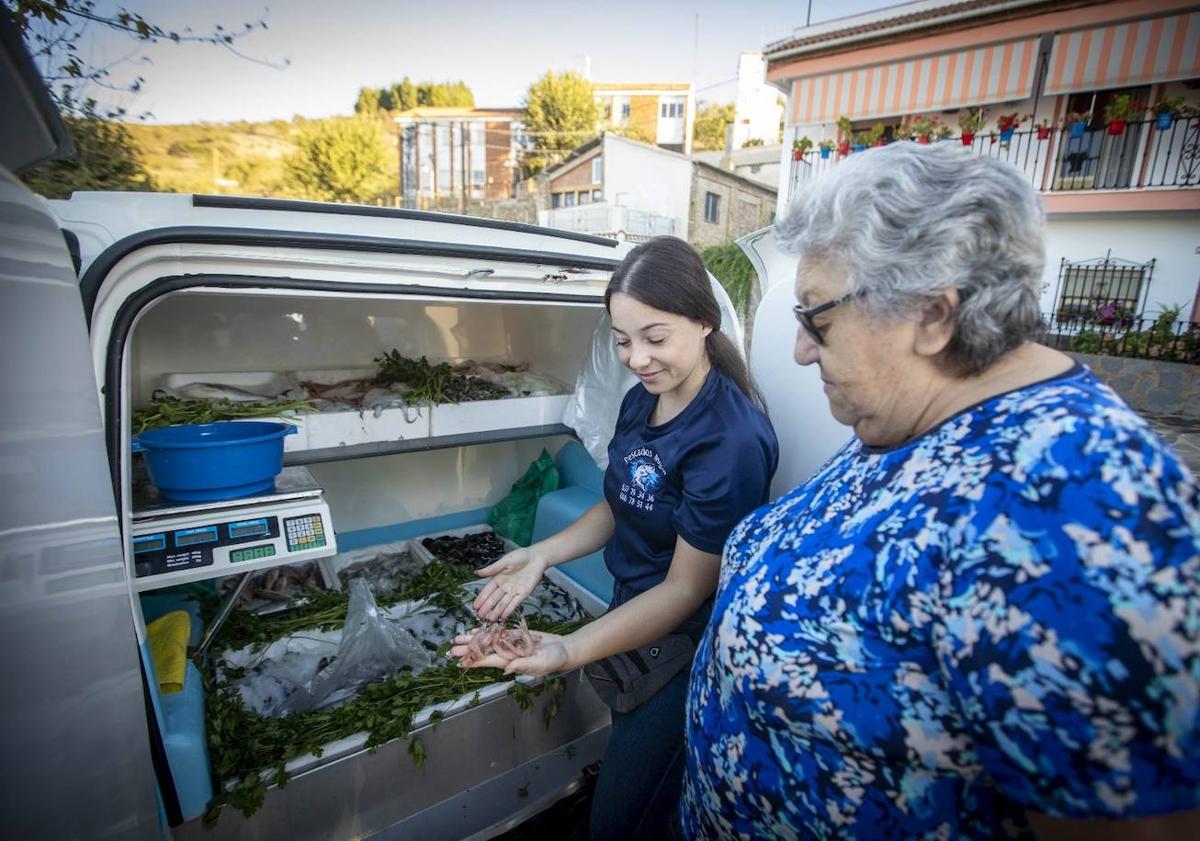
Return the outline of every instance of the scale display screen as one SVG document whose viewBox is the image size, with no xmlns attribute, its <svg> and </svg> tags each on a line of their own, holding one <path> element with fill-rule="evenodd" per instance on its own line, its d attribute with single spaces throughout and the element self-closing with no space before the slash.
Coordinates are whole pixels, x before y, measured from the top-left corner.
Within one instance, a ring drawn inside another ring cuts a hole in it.
<svg viewBox="0 0 1200 841">
<path fill-rule="evenodd" d="M 133 545 L 135 554 L 140 554 L 148 552 L 163 551 L 166 547 L 166 534 L 156 534 L 147 536 L 135 537 L 133 541 Z"/>
<path fill-rule="evenodd" d="M 217 527 L 213 526 L 176 531 L 174 534 L 174 542 L 177 547 L 187 546 L 196 544 L 216 542 L 218 538 L 218 532 Z"/>
<path fill-rule="evenodd" d="M 274 545 L 270 544 L 263 544 L 261 545 L 247 547 L 231 550 L 229 557 L 230 563 L 236 563 L 255 560 L 259 560 L 264 558 L 273 557 L 276 553 Z"/>
<path fill-rule="evenodd" d="M 228 524 L 228 533 L 230 538 L 235 540 L 244 538 L 261 536 L 271 534 L 271 529 L 267 518 L 260 519 Z"/>
</svg>

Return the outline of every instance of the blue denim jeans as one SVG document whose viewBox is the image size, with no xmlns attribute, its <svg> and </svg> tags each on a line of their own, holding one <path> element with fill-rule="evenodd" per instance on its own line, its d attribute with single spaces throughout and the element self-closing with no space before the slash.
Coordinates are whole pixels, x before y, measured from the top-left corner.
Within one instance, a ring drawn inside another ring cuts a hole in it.
<svg viewBox="0 0 1200 841">
<path fill-rule="evenodd" d="M 612 712 L 611 735 L 596 784 L 590 815 L 590 841 L 661 841 L 675 837 L 676 815 L 681 794 L 684 759 L 684 712 L 690 669 L 685 668 L 656 694 L 628 713 Z"/>
</svg>

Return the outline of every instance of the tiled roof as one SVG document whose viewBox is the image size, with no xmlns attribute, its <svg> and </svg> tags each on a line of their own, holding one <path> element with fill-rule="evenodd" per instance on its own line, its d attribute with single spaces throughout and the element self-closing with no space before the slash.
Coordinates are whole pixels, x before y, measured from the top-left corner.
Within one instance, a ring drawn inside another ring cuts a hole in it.
<svg viewBox="0 0 1200 841">
<path fill-rule="evenodd" d="M 1020 9 L 1020 14 L 1028 14 L 1030 6 L 1067 7 L 1081 4 L 1075 0 L 962 0 L 920 0 L 914 2 L 797 29 L 792 36 L 771 43 L 763 50 L 767 62 L 779 60 L 792 51 L 816 51 L 832 42 L 843 43 L 881 38 L 894 30 L 910 31 L 914 28 L 933 28 L 949 18 L 970 17 L 975 24 L 980 17 L 993 16 Z"/>
</svg>

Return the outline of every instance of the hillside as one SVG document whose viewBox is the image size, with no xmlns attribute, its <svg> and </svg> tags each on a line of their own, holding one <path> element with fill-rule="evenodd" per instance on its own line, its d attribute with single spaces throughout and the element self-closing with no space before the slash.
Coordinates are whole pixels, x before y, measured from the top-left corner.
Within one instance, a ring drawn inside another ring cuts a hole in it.
<svg viewBox="0 0 1200 841">
<path fill-rule="evenodd" d="M 170 192 L 213 193 L 268 196 L 290 196 L 284 180 L 284 160 L 295 151 L 295 139 L 305 126 L 317 121 L 296 117 L 291 121 L 212 123 L 167 125 L 126 124 L 158 189 Z M 384 123 L 383 134 L 389 149 L 389 183 L 397 183 L 396 136 L 390 123 Z"/>
</svg>

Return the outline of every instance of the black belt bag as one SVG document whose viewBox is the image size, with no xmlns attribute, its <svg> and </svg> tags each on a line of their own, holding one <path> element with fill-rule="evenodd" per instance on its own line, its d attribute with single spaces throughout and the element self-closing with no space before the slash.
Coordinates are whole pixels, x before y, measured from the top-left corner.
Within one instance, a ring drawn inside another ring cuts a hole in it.
<svg viewBox="0 0 1200 841">
<path fill-rule="evenodd" d="M 602 701 L 615 712 L 628 713 L 654 695 L 682 671 L 690 666 L 698 644 L 710 618 L 712 603 L 710 597 L 696 612 L 670 633 L 646 645 L 601 659 L 584 667 L 584 673 Z M 636 595 L 618 585 L 610 611 Z"/>
<path fill-rule="evenodd" d="M 696 642 L 687 633 L 671 633 L 651 643 L 626 652 L 618 653 L 584 666 L 584 673 L 602 701 L 614 711 L 624 713 L 631 711 L 657 693 L 682 670 L 690 666 L 696 650 Z"/>
</svg>

